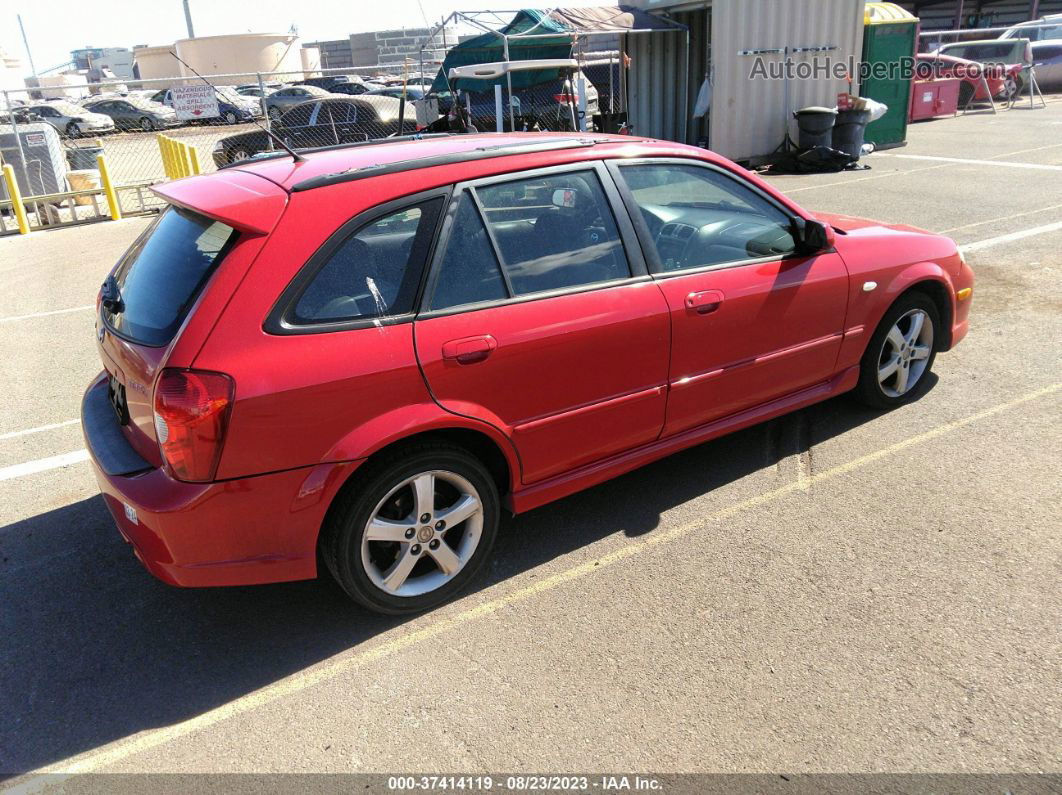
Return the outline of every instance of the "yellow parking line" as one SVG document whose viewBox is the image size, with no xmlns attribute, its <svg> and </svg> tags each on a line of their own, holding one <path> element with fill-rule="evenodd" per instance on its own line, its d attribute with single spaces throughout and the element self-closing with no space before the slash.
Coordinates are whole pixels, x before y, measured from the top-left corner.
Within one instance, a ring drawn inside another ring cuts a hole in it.
<svg viewBox="0 0 1062 795">
<path fill-rule="evenodd" d="M 385 641 L 370 649 L 339 654 L 330 660 L 192 718 L 164 728 L 147 731 L 29 773 L 13 782 L 7 792 L 30 793 L 60 783 L 65 776 L 95 771 L 139 753 L 147 751 L 280 699 L 290 696 L 381 659 L 387 658 L 417 644 L 491 615 L 502 609 L 522 602 L 632 557 L 653 547 L 685 537 L 712 521 L 718 521 L 861 468 L 897 453 L 1059 391 L 1062 387 L 1060 382 L 916 435 L 820 473 L 800 478 L 784 486 L 723 508 L 708 516 L 631 542 L 599 558 L 591 560 L 474 607 Z"/>
</svg>

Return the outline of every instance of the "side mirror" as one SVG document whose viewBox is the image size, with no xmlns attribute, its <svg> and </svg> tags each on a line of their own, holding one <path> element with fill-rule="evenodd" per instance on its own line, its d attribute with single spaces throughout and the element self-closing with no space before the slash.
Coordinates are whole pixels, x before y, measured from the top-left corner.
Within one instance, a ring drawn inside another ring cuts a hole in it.
<svg viewBox="0 0 1062 795">
<path fill-rule="evenodd" d="M 811 254 L 821 252 L 832 248 L 835 242 L 835 233 L 830 225 L 817 220 L 797 218 L 795 233 L 798 253 Z"/>
</svg>

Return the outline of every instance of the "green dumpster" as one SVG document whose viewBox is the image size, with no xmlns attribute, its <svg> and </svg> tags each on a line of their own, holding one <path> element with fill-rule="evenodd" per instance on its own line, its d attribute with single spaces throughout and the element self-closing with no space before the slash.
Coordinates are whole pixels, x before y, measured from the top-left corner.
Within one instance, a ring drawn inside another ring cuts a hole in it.
<svg viewBox="0 0 1062 795">
<path fill-rule="evenodd" d="M 888 111 L 884 116 L 868 125 L 865 134 L 865 140 L 874 144 L 878 148 L 887 148 L 901 145 L 905 142 L 909 111 L 912 70 L 903 68 L 904 59 L 913 59 L 917 49 L 918 19 L 894 3 L 884 2 L 866 2 L 864 40 L 862 56 L 866 71 L 860 89 L 860 95 L 888 105 Z"/>
</svg>

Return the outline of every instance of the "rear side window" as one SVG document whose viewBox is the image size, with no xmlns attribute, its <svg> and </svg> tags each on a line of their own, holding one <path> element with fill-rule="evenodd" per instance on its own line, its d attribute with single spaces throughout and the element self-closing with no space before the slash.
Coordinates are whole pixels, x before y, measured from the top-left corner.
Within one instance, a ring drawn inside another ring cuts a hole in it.
<svg viewBox="0 0 1062 795">
<path fill-rule="evenodd" d="M 467 189 L 461 200 L 439 269 L 431 310 L 436 310 L 605 283 L 630 278 L 631 271 L 613 214 L 595 171 L 580 171 L 546 175 Z"/>
<path fill-rule="evenodd" d="M 387 214 L 363 226 L 327 251 L 324 262 L 314 273 L 295 301 L 294 311 L 288 321 L 297 325 L 338 322 L 405 314 L 412 311 L 441 200 L 433 200 Z"/>
<path fill-rule="evenodd" d="M 160 216 L 153 228 L 126 253 L 113 274 L 120 292 L 122 307 L 117 314 L 104 310 L 104 319 L 115 332 L 135 342 L 151 346 L 163 346 L 171 341 L 210 276 L 217 267 L 237 236 L 231 227 L 182 208 L 170 206 Z"/>
</svg>

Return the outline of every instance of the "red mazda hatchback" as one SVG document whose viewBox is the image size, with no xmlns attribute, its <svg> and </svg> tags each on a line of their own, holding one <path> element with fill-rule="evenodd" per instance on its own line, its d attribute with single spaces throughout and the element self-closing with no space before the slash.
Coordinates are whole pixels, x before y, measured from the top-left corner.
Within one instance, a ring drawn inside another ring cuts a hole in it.
<svg viewBox="0 0 1062 795">
<path fill-rule="evenodd" d="M 168 206 L 116 265 L 100 292 L 97 336 L 104 369 L 83 397 L 84 429 L 104 498 L 122 533 L 150 572 L 182 587 L 249 584 L 313 578 L 320 559 L 351 597 L 377 611 L 404 614 L 436 606 L 467 585 L 489 556 L 503 510 L 522 513 L 674 452 L 850 390 L 875 407 L 894 408 L 920 395 L 937 352 L 949 350 L 967 331 L 973 276 L 952 240 L 915 229 L 805 211 L 749 172 L 707 151 L 668 142 L 596 135 L 514 134 L 401 139 L 252 161 L 156 187 Z"/>
</svg>

